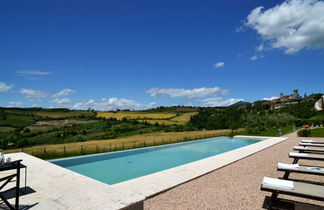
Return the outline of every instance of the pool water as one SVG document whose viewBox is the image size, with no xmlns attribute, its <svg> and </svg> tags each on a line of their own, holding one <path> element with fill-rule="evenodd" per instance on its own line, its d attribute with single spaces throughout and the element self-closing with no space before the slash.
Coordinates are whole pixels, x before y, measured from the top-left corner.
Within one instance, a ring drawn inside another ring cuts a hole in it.
<svg viewBox="0 0 324 210">
<path fill-rule="evenodd" d="M 101 154 L 55 160 L 51 161 L 52 163 L 97 180 L 109 184 L 114 184 L 146 175 L 168 169 L 209 157 L 242 147 L 259 142 L 260 140 L 240 138 L 217 137 L 208 139 L 175 144 L 153 147 L 118 152 L 106 153 Z"/>
</svg>

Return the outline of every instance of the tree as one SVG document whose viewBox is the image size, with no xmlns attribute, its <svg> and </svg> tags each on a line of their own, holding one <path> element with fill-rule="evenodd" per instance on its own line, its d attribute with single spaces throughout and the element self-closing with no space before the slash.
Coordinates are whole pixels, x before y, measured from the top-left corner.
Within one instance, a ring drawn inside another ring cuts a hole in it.
<svg viewBox="0 0 324 210">
<path fill-rule="evenodd" d="M 28 140 L 26 139 L 22 139 L 17 142 L 17 146 L 18 148 L 22 148 L 28 146 L 29 144 Z"/>
<path fill-rule="evenodd" d="M 305 92 L 304 97 L 305 98 L 307 98 L 307 94 Z"/>
<path fill-rule="evenodd" d="M 87 140 L 81 135 L 77 135 L 77 137 L 76 135 L 74 141 L 77 142 L 82 142 Z"/>
</svg>

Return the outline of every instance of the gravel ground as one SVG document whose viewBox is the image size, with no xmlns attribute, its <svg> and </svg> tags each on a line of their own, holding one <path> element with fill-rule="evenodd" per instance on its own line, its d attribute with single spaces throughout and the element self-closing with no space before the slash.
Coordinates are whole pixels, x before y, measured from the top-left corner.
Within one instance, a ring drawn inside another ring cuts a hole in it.
<svg viewBox="0 0 324 210">
<path fill-rule="evenodd" d="M 283 172 L 276 172 L 276 166 L 278 162 L 287 163 L 292 163 L 292 159 L 288 158 L 288 152 L 291 152 L 293 146 L 297 145 L 301 138 L 296 137 L 296 132 L 288 135 L 289 139 L 285 141 L 259 152 L 215 171 L 189 182 L 176 187 L 149 199 L 144 202 L 144 209 L 150 210 L 157 209 L 161 209 L 165 210 L 170 209 L 257 209 L 268 208 L 269 200 L 272 193 L 260 191 L 260 185 L 264 176 L 272 177 L 274 178 L 283 176 Z M 278 205 L 282 209 L 324 209 L 324 202 L 316 201 L 308 199 L 299 198 L 291 196 L 279 195 L 280 201 Z M 324 183 L 324 177 L 312 175 L 308 175 L 292 173 L 290 179 L 314 181 Z M 305 164 L 317 166 L 324 166 L 323 162 L 318 161 L 300 160 L 298 164 Z"/>
</svg>

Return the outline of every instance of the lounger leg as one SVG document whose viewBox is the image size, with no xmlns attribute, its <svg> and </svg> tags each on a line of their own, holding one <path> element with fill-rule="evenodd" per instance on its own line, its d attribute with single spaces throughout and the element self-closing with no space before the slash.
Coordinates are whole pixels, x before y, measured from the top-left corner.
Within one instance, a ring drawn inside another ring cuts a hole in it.
<svg viewBox="0 0 324 210">
<path fill-rule="evenodd" d="M 4 196 L 0 194 L 0 197 L 3 202 L 8 206 L 10 210 L 14 210 L 15 209 L 7 200 Z"/>
<path fill-rule="evenodd" d="M 297 164 L 298 160 L 300 159 L 298 158 L 294 158 L 293 164 Z"/>
<path fill-rule="evenodd" d="M 15 205 L 15 209 L 19 209 L 19 199 L 20 183 L 20 162 L 18 162 L 17 165 L 17 169 L 16 184 L 16 196 Z"/>
<path fill-rule="evenodd" d="M 26 185 L 27 183 L 27 167 L 25 167 L 25 194 L 27 191 Z"/>
<path fill-rule="evenodd" d="M 290 171 L 286 171 L 283 177 L 283 179 L 288 179 L 289 175 L 290 175 Z"/>
<path fill-rule="evenodd" d="M 269 207 L 270 209 L 274 206 L 272 205 L 275 205 L 277 200 L 278 194 L 278 193 L 273 192 L 271 196 L 271 198 Z"/>
</svg>

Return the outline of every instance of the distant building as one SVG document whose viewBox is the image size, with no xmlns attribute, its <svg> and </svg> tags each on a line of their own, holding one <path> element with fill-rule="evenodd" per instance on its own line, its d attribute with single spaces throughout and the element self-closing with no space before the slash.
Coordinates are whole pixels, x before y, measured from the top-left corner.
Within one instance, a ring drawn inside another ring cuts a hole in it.
<svg viewBox="0 0 324 210">
<path fill-rule="evenodd" d="M 270 101 L 272 109 L 276 109 L 284 107 L 288 105 L 290 105 L 298 103 L 299 102 L 295 101 L 301 98 L 299 94 L 297 89 L 295 89 L 294 91 L 293 89 L 293 94 L 287 95 L 282 94 L 284 93 L 280 93 L 280 97 L 276 99 L 269 101 L 268 100 L 268 104 Z"/>
<path fill-rule="evenodd" d="M 297 89 L 295 89 L 294 91 L 293 89 L 293 94 L 287 95 L 282 94 L 284 93 L 280 93 L 280 98 L 278 99 L 282 102 L 284 101 L 291 100 L 300 99 L 300 96 Z"/>
</svg>

